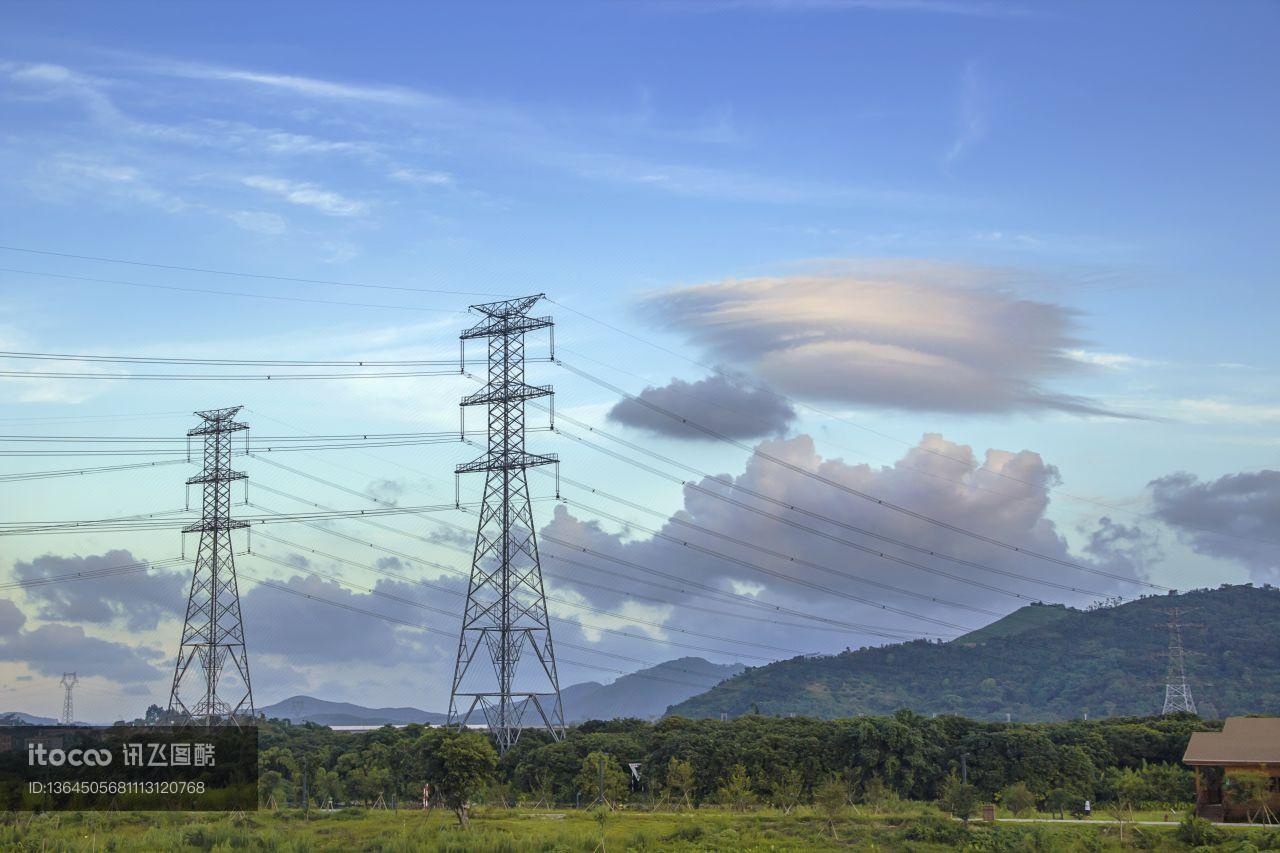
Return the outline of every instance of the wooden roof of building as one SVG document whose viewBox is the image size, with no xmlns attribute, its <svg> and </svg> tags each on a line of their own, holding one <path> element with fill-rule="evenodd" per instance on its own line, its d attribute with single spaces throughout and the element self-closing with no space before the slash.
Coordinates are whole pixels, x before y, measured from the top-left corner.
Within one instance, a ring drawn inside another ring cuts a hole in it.
<svg viewBox="0 0 1280 853">
<path fill-rule="evenodd" d="M 1192 765 L 1215 765 L 1280 764 L 1280 717 L 1230 717 L 1225 722 L 1223 732 L 1197 732 L 1192 735 L 1183 759 L 1184 763 Z"/>
</svg>

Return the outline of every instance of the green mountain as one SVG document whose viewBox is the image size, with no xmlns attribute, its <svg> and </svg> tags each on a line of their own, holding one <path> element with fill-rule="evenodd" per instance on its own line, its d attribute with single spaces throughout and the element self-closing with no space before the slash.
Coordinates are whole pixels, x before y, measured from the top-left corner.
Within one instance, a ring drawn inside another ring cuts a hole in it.
<svg viewBox="0 0 1280 853">
<path fill-rule="evenodd" d="M 946 643 L 923 640 L 818 657 L 799 657 L 749 669 L 710 690 L 669 708 L 667 714 L 697 718 L 750 713 L 828 717 L 887 714 L 904 707 L 923 714 L 957 714 L 977 719 L 1033 721 L 1105 716 L 1158 714 L 1162 709 L 1170 632 L 1168 610 L 1175 607 L 1187 612 L 1182 618 L 1188 677 L 1199 712 L 1206 717 L 1248 713 L 1280 713 L 1280 588 L 1225 585 L 1217 589 L 1146 597 L 1115 606 L 1081 611 L 1058 605 L 1037 604 L 1025 607 L 984 628 Z"/>
</svg>

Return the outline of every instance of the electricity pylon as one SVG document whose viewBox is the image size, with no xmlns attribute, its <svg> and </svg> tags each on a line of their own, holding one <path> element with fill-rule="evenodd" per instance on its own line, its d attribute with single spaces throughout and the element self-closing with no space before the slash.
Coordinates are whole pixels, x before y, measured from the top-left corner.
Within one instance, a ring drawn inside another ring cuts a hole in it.
<svg viewBox="0 0 1280 853">
<path fill-rule="evenodd" d="M 1185 652 L 1182 640 L 1182 626 L 1180 615 L 1188 612 L 1175 607 L 1168 611 L 1170 635 L 1168 657 L 1168 666 L 1162 715 L 1184 712 L 1197 714 L 1196 708 L 1186 676 L 1185 661 Z"/>
<path fill-rule="evenodd" d="M 60 683 L 64 688 L 64 698 L 63 709 L 61 719 L 61 724 L 67 726 L 74 725 L 73 694 L 73 688 L 78 682 L 78 678 L 75 672 L 68 673 L 64 672 Z"/>
<path fill-rule="evenodd" d="M 537 295 L 473 306 L 484 318 L 461 334 L 465 371 L 465 340 L 488 338 L 488 382 L 482 389 L 462 399 L 461 407 L 485 405 L 488 409 L 486 453 L 474 461 L 457 466 L 456 473 L 486 472 L 486 480 L 450 699 L 450 723 L 464 728 L 479 707 L 502 755 L 516 743 L 525 727 L 524 716 L 532 711 L 536 723 L 547 729 L 556 740 L 563 738 L 564 720 L 526 472 L 531 467 L 559 463 L 555 454 L 532 454 L 525 451 L 525 401 L 554 394 L 551 386 L 535 386 L 525 383 L 525 334 L 554 325 L 551 317 L 531 317 L 527 313 L 543 295 Z M 517 682 L 517 666 L 526 649 L 537 659 Z M 482 648 L 487 654 L 493 669 L 471 666 Z"/>
<path fill-rule="evenodd" d="M 203 472 L 187 480 L 188 485 L 202 484 L 202 520 L 185 528 L 183 532 L 198 532 L 200 537 L 168 710 L 179 712 L 183 721 L 211 727 L 228 723 L 240 725 L 242 718 L 252 719 L 255 714 L 231 536 L 233 530 L 247 526 L 248 522 L 231 518 L 231 484 L 248 476 L 230 469 L 232 435 L 249 427 L 233 419 L 240 406 L 197 412 L 203 423 L 186 433 L 190 437 L 203 437 Z M 218 690 L 229 659 L 240 682 L 230 687 L 236 701 L 225 700 Z"/>
</svg>

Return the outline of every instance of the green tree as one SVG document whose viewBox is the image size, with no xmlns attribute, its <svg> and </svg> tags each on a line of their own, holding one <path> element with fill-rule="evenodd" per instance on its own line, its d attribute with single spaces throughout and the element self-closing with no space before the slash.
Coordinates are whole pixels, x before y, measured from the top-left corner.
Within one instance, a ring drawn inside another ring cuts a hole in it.
<svg viewBox="0 0 1280 853">
<path fill-rule="evenodd" d="M 691 808 L 692 804 L 690 796 L 694 783 L 694 768 L 690 762 L 673 756 L 668 763 L 665 784 L 668 793 L 677 803 L 677 808 L 682 804 Z"/>
<path fill-rule="evenodd" d="M 612 808 L 627 797 L 629 790 L 628 774 L 605 752 L 596 750 L 590 753 L 583 759 L 577 778 L 577 787 L 585 802 L 594 802 L 600 798 L 602 783 L 605 805 Z"/>
<path fill-rule="evenodd" d="M 954 816 L 967 822 L 976 809 L 979 799 L 977 788 L 971 784 L 962 782 L 954 773 L 949 776 L 942 789 L 940 803 L 944 809 Z"/>
<path fill-rule="evenodd" d="M 312 773 L 309 795 L 320 805 L 325 806 L 331 802 L 341 802 L 344 798 L 344 792 L 337 773 L 335 770 L 319 767 Z"/>
<path fill-rule="evenodd" d="M 843 781 L 833 775 L 814 790 L 814 805 L 823 818 L 827 829 L 831 834 L 833 839 L 836 838 L 836 822 L 843 817 L 847 808 L 847 787 Z"/>
<path fill-rule="evenodd" d="M 744 811 L 754 804 L 755 796 L 752 790 L 750 777 L 744 765 L 739 763 L 734 765 L 723 779 L 721 784 L 717 791 L 717 800 L 723 805 L 737 811 Z"/>
<path fill-rule="evenodd" d="M 869 806 L 873 812 L 879 812 L 894 795 L 887 787 L 879 776 L 872 776 L 861 785 L 861 802 Z"/>
<path fill-rule="evenodd" d="M 265 806 L 276 808 L 285 805 L 285 793 L 287 789 L 287 784 L 280 772 L 276 770 L 268 770 L 260 774 L 258 783 L 260 803 Z"/>
<path fill-rule="evenodd" d="M 461 826 L 465 828 L 469 825 L 468 810 L 471 799 L 483 790 L 493 776 L 498 762 L 497 754 L 488 738 L 476 732 L 446 732 L 426 758 L 426 769 L 434 788 L 444 805 L 454 811 Z"/>
<path fill-rule="evenodd" d="M 788 814 L 803 801 L 805 792 L 803 775 L 796 768 L 787 768 L 781 772 L 774 784 L 771 799 L 773 805 Z"/>
<path fill-rule="evenodd" d="M 1045 807 L 1053 814 L 1057 814 L 1060 819 L 1065 819 L 1065 813 L 1076 801 L 1078 797 L 1068 789 L 1059 787 L 1050 790 L 1045 799 Z"/>
<path fill-rule="evenodd" d="M 1015 816 L 1019 816 L 1035 807 L 1036 797 L 1023 782 L 1019 781 L 1003 789 L 1000 793 L 1000 800 Z"/>
</svg>

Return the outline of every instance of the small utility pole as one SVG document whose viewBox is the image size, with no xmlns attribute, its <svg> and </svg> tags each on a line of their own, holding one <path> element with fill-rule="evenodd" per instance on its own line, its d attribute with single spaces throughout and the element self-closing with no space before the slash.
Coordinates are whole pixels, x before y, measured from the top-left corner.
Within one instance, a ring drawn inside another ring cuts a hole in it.
<svg viewBox="0 0 1280 853">
<path fill-rule="evenodd" d="M 968 784 L 968 780 L 967 761 L 968 753 L 962 753 L 961 757 L 962 773 L 962 784 Z"/>
<path fill-rule="evenodd" d="M 309 819 L 308 772 L 307 756 L 304 753 L 303 758 L 302 789 L 302 795 L 304 806 L 304 819 Z"/>
</svg>

